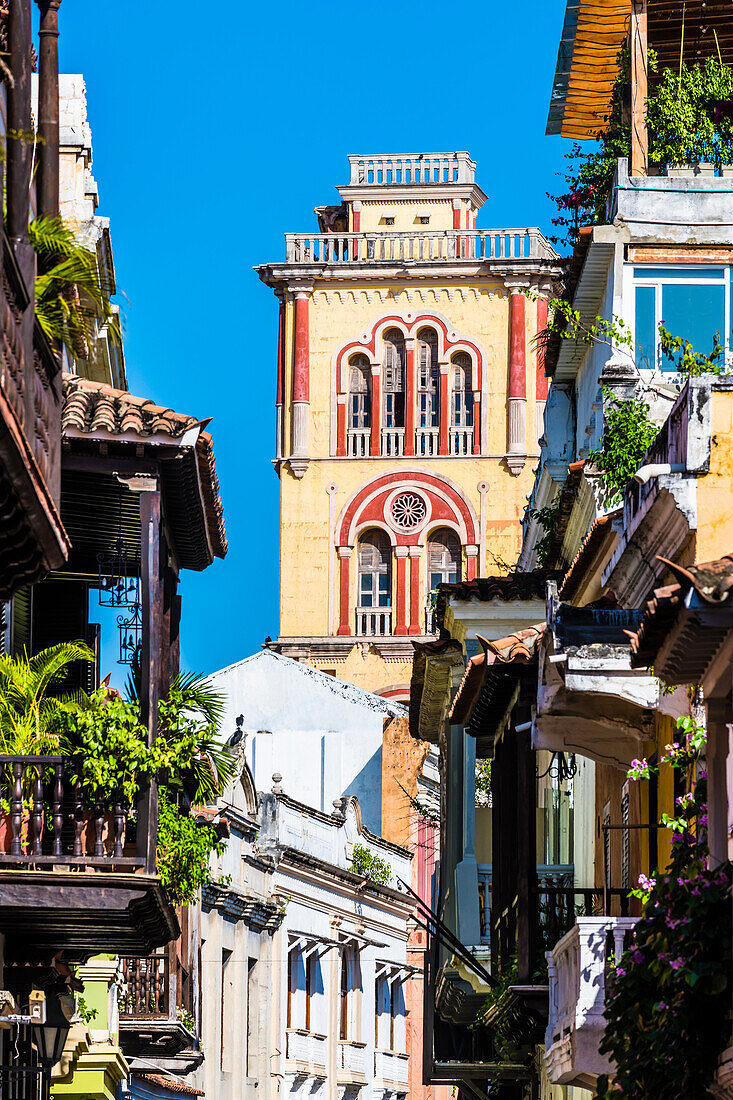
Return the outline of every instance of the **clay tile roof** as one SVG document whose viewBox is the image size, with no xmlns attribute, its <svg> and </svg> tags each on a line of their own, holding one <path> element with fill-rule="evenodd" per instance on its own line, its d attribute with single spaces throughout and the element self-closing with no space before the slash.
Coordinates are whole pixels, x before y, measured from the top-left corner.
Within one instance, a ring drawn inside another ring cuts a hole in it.
<svg viewBox="0 0 733 1100">
<path fill-rule="evenodd" d="M 478 640 L 482 647 L 482 652 L 471 658 L 454 700 L 449 716 L 455 723 L 462 723 L 468 719 L 485 681 L 486 675 L 490 669 L 498 672 L 503 666 L 528 664 L 534 657 L 547 624 L 542 622 L 511 634 L 507 637 L 490 641 L 477 634 Z"/>
<path fill-rule="evenodd" d="M 556 574 L 541 569 L 528 572 L 514 572 L 504 576 L 489 577 L 454 583 L 441 583 L 438 587 L 439 596 L 460 600 L 476 599 L 480 601 L 487 601 L 498 599 L 505 601 L 535 599 L 546 599 L 546 581 L 553 578 Z"/>
<path fill-rule="evenodd" d="M 173 1077 L 169 1077 L 161 1074 L 149 1073 L 136 1075 L 140 1080 L 171 1092 L 186 1096 L 196 1097 L 205 1095 L 203 1091 L 195 1088 Z"/>
<path fill-rule="evenodd" d="M 576 593 L 586 571 L 590 566 L 596 554 L 600 552 L 606 541 L 612 534 L 612 521 L 622 510 L 618 509 L 595 520 L 580 547 L 566 574 L 559 592 L 560 599 L 568 603 Z"/>
<path fill-rule="evenodd" d="M 706 603 L 714 606 L 726 603 L 730 598 L 733 587 L 733 555 L 727 555 L 719 559 L 685 568 L 658 556 L 658 560 L 664 562 L 673 574 L 678 577 L 678 582 L 656 589 L 651 600 L 647 602 L 644 616 L 637 632 L 631 633 L 632 663 L 635 667 L 646 667 L 652 664 L 662 644 L 666 640 L 691 589 Z"/>
<path fill-rule="evenodd" d="M 92 380 L 64 373 L 63 383 L 62 432 L 68 436 L 75 433 L 94 435 L 101 433 L 115 437 L 122 441 L 132 436 L 143 442 L 146 437 L 166 435 L 173 439 L 180 438 L 189 428 L 205 423 L 192 417 L 158 405 L 152 401 Z M 213 554 L 223 558 L 228 550 L 218 479 L 216 472 L 212 436 L 202 429 L 199 433 L 196 445 L 196 457 L 208 532 Z"/>
</svg>

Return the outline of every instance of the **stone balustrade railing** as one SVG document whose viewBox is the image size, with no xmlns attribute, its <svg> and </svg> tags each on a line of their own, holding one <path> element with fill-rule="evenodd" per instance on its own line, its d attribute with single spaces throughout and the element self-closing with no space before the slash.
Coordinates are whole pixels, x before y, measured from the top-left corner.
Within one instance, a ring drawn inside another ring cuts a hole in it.
<svg viewBox="0 0 733 1100">
<path fill-rule="evenodd" d="M 355 186 L 369 186 L 462 183 L 474 183 L 476 163 L 470 157 L 467 151 L 445 153 L 349 155 L 350 185 Z"/>
<path fill-rule="evenodd" d="M 299 265 L 390 264 L 412 264 L 428 262 L 533 261 L 554 261 L 558 258 L 552 247 L 538 228 L 484 230 L 428 230 L 351 233 L 286 233 L 286 261 Z"/>
<path fill-rule="evenodd" d="M 376 1050 L 374 1054 L 374 1080 L 397 1085 L 407 1085 L 408 1079 L 409 1060 L 406 1054 L 382 1050 Z"/>
<path fill-rule="evenodd" d="M 598 1053 L 605 1026 L 606 976 L 623 952 L 636 922 L 634 917 L 580 917 L 568 933 L 561 938 L 552 951 L 547 953 L 549 981 L 549 1014 L 545 1040 L 545 1062 L 549 1080 L 554 1084 L 591 1086 L 601 1074 L 612 1072 L 612 1067 L 607 1057 Z"/>
</svg>

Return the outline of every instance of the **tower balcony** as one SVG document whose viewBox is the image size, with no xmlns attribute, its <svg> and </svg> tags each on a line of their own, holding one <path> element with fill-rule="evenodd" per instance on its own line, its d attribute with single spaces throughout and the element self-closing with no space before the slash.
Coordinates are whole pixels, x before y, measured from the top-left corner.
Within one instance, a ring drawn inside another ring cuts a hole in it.
<svg viewBox="0 0 733 1100">
<path fill-rule="evenodd" d="M 367 458 L 371 456 L 371 444 L 372 432 L 370 428 L 349 428 L 346 434 L 346 453 L 348 457 Z M 416 429 L 414 454 L 423 457 L 431 457 L 447 453 L 440 450 L 440 430 L 436 427 Z M 472 456 L 474 438 L 473 427 L 450 428 L 448 435 L 448 455 L 454 456 Z M 405 453 L 405 428 L 381 428 L 381 457 L 399 457 Z"/>
<path fill-rule="evenodd" d="M 538 228 L 450 230 L 378 231 L 342 233 L 286 233 L 286 263 L 303 267 L 318 265 L 377 267 L 381 266 L 428 263 L 527 262 L 556 261 L 556 253 Z"/>
<path fill-rule="evenodd" d="M 348 157 L 350 168 L 350 184 L 354 186 L 381 186 L 413 184 L 425 184 L 474 183 L 476 164 L 465 151 L 425 154 L 385 154 L 365 155 L 353 154 Z"/>
</svg>

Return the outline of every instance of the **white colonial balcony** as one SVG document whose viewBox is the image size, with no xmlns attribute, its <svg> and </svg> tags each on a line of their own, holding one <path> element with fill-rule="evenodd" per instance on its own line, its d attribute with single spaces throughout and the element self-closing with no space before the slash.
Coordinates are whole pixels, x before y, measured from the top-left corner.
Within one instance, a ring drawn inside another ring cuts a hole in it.
<svg viewBox="0 0 733 1100">
<path fill-rule="evenodd" d="M 288 1029 L 286 1033 L 286 1056 L 285 1067 L 286 1071 L 294 1072 L 299 1076 L 326 1078 L 327 1074 L 327 1037 L 322 1035 L 298 1029 Z"/>
<path fill-rule="evenodd" d="M 449 445 L 451 455 L 468 455 L 472 454 L 473 448 L 473 427 L 464 427 L 462 428 L 451 428 L 450 433 Z"/>
<path fill-rule="evenodd" d="M 298 265 L 387 265 L 428 262 L 472 263 L 481 262 L 556 260 L 556 253 L 538 228 L 485 230 L 449 230 L 371 231 L 363 233 L 286 233 L 286 261 Z"/>
<path fill-rule="evenodd" d="M 374 1083 L 383 1087 L 388 1086 L 397 1092 L 406 1091 L 408 1084 L 408 1077 L 409 1059 L 407 1054 L 384 1050 L 374 1050 Z"/>
<path fill-rule="evenodd" d="M 624 951 L 636 921 L 634 917 L 579 917 L 573 927 L 547 955 L 549 982 L 549 1016 L 545 1039 L 545 1065 L 550 1082 L 559 1085 L 574 1085 L 593 1089 L 600 1075 L 612 1073 L 613 1067 L 607 1056 L 598 1052 L 605 1028 L 606 975 Z"/>
<path fill-rule="evenodd" d="M 370 427 L 363 429 L 348 429 L 347 434 L 347 452 L 350 457 L 368 457 L 370 453 L 371 431 Z"/>
<path fill-rule="evenodd" d="M 367 1054 L 365 1043 L 343 1040 L 338 1042 L 337 1065 L 337 1076 L 339 1085 L 357 1085 L 366 1084 Z"/>
<path fill-rule="evenodd" d="M 392 633 L 392 609 L 380 607 L 356 607 L 356 616 L 355 635 L 361 637 L 389 637 Z"/>
</svg>

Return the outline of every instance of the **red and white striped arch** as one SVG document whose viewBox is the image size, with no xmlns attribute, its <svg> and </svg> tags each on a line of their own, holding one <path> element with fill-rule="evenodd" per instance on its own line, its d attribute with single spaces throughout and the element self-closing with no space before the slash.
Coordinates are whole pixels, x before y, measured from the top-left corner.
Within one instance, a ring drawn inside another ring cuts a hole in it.
<svg viewBox="0 0 733 1100">
<path fill-rule="evenodd" d="M 476 512 L 461 488 L 449 479 L 430 472 L 414 469 L 407 469 L 387 473 L 372 479 L 359 488 L 347 501 L 336 523 L 334 535 L 340 566 L 339 589 L 339 635 L 351 635 L 352 600 L 350 564 L 353 550 L 362 532 L 378 528 L 386 532 L 392 544 L 396 568 L 395 635 L 421 634 L 420 614 L 425 602 L 420 585 L 420 562 L 426 543 L 435 529 L 448 527 L 457 533 L 463 549 L 468 580 L 475 576 L 480 527 Z M 404 531 L 394 519 L 390 506 L 395 494 L 411 492 L 419 496 L 425 505 L 425 516 L 414 528 Z M 410 618 L 407 622 L 408 590 L 409 594 Z"/>
</svg>

